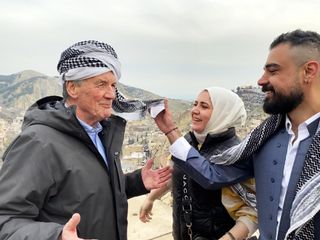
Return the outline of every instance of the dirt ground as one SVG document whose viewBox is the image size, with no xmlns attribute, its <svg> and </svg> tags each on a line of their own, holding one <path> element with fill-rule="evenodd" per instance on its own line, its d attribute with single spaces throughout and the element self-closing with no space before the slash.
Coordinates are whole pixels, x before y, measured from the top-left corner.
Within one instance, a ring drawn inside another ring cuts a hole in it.
<svg viewBox="0 0 320 240">
<path fill-rule="evenodd" d="M 139 209 L 145 198 L 145 196 L 139 196 L 129 200 L 128 221 L 128 240 L 172 240 L 172 210 L 170 206 L 161 201 L 157 200 L 155 201 L 153 209 L 153 216 L 152 220 L 148 223 L 144 223 L 139 220 Z"/>
<path fill-rule="evenodd" d="M 172 240 L 172 209 L 167 201 L 164 196 L 161 201 L 157 200 L 154 203 L 153 212 L 153 216 L 152 220 L 148 223 L 142 223 L 139 219 L 139 209 L 145 198 L 145 196 L 139 196 L 129 200 L 128 219 L 128 240 Z M 253 236 L 259 236 L 258 230 Z"/>
</svg>

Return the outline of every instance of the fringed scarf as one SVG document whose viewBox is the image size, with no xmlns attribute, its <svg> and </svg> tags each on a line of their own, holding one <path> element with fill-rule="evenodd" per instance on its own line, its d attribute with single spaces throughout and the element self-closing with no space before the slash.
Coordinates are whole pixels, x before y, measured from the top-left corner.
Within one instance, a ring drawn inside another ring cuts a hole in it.
<svg viewBox="0 0 320 240">
<path fill-rule="evenodd" d="M 80 81 L 108 72 L 112 71 L 115 76 L 117 81 L 119 81 L 121 74 L 121 65 L 118 59 L 118 57 L 114 49 L 106 43 L 93 40 L 88 40 L 79 42 L 71 46 L 62 52 L 57 68 L 60 75 L 59 79 L 61 84 L 67 81 Z M 132 100 L 126 99 L 116 88 L 116 97 L 112 106 L 115 114 L 128 120 L 139 119 L 145 116 L 148 110 L 150 110 L 152 116 L 155 115 L 164 108 L 163 99 L 147 100 L 148 101 L 136 100 Z"/>
<path fill-rule="evenodd" d="M 134 120 L 144 118 L 147 112 L 150 112 L 151 117 L 155 118 L 158 113 L 164 109 L 164 100 L 162 99 L 144 100 L 131 100 L 126 98 L 122 95 L 118 89 L 116 89 L 116 99 L 113 101 L 112 106 L 115 115 L 117 115 L 127 120 Z"/>
<path fill-rule="evenodd" d="M 320 131 L 318 130 L 315 135 L 305 157 L 305 161 L 303 169 L 297 185 L 296 195 L 293 201 L 290 216 L 290 226 L 285 239 L 294 240 L 307 240 L 314 239 L 314 226 L 313 219 L 320 209 L 320 160 Z M 269 137 L 278 130 L 285 117 L 282 115 L 272 115 L 257 127 L 239 144 L 218 155 L 212 156 L 209 161 L 218 162 L 227 165 L 232 164 L 242 159 L 245 159 L 249 157 L 262 146 Z"/>
</svg>

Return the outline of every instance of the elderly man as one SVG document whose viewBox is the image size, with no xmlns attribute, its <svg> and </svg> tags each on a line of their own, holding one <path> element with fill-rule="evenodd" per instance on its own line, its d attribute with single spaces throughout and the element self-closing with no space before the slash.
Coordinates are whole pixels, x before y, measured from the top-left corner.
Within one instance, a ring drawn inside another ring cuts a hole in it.
<svg viewBox="0 0 320 240">
<path fill-rule="evenodd" d="M 83 238 L 88 238 L 116 240 L 127 240 L 127 198 L 147 193 L 149 189 L 163 186 L 170 177 L 171 171 L 167 168 L 156 170 L 151 169 L 152 162 L 148 163 L 143 169 L 124 175 L 122 171 L 119 157 L 122 145 L 126 121 L 119 117 L 112 115 L 112 104 L 115 97 L 115 88 L 120 76 L 120 64 L 113 48 L 105 43 L 94 41 L 83 41 L 72 46 L 62 53 L 58 66 L 63 86 L 63 99 L 59 97 L 49 97 L 39 100 L 27 110 L 24 121 L 21 134 L 11 144 L 4 155 L 4 163 L 0 172 L 0 239 L 28 240 L 49 239 L 55 240 L 59 239 L 68 240 Z M 82 219 L 80 223 L 80 214 Z"/>
<path fill-rule="evenodd" d="M 159 128 L 166 134 L 172 144 L 171 148 L 172 154 L 176 157 L 175 163 L 202 185 L 208 188 L 216 188 L 228 184 L 232 184 L 254 175 L 256 180 L 256 191 L 260 240 L 284 239 L 315 240 L 320 240 L 320 156 L 319 151 L 320 137 L 320 35 L 316 32 L 296 30 L 279 35 L 270 46 L 270 52 L 264 67 L 264 73 L 258 82 L 265 94 L 264 111 L 273 115 L 255 129 L 246 138 L 242 143 L 218 155 L 205 159 L 181 137 L 173 122 L 169 111 L 162 112 L 156 119 Z M 248 196 L 243 188 L 241 192 L 244 197 Z M 230 164 L 226 166 L 220 164 Z"/>
</svg>

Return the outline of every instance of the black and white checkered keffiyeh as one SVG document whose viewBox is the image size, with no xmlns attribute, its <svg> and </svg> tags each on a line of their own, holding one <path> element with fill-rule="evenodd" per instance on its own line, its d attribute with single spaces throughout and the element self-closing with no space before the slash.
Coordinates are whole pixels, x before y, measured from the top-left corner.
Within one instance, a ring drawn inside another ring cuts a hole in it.
<svg viewBox="0 0 320 240">
<path fill-rule="evenodd" d="M 314 230 L 313 217 L 319 212 L 320 208 L 320 152 L 319 148 L 320 144 L 320 131 L 318 130 L 314 136 L 305 158 L 305 163 L 297 186 L 295 199 L 292 204 L 292 208 L 290 214 L 290 226 L 285 239 L 306 240 L 314 239 Z M 262 146 L 269 137 L 281 126 L 284 121 L 284 115 L 272 115 L 257 127 L 239 144 L 229 149 L 218 155 L 212 156 L 209 160 L 218 163 L 228 165 L 249 157 Z"/>
<path fill-rule="evenodd" d="M 256 190 L 254 189 L 248 189 L 246 185 L 242 183 L 238 183 L 231 186 L 230 187 L 235 193 L 239 195 L 241 199 L 245 202 L 247 206 L 252 208 L 256 211 L 257 211 L 256 204 L 256 197 L 255 193 L 251 192 L 253 190 Z"/>
<path fill-rule="evenodd" d="M 74 81 L 86 79 L 109 71 L 113 72 L 117 80 L 119 80 L 121 76 L 121 65 L 118 59 L 118 57 L 114 49 L 109 45 L 105 43 L 93 40 L 86 41 L 82 41 L 75 44 L 66 49 L 61 55 L 60 59 L 57 66 L 58 71 L 60 74 L 60 81 L 65 81 L 70 80 Z"/>
<path fill-rule="evenodd" d="M 139 100 L 130 100 L 126 98 L 122 95 L 118 89 L 116 89 L 116 99 L 117 100 L 113 101 L 112 107 L 115 113 L 115 115 L 117 115 L 128 120 L 132 120 L 139 119 L 145 117 L 146 113 L 150 110 L 151 116 L 154 117 L 162 110 L 164 109 L 164 100 L 162 99 L 144 100 L 145 101 Z"/>
<path fill-rule="evenodd" d="M 57 68 L 60 75 L 60 83 L 62 84 L 66 81 L 78 81 L 90 78 L 112 70 L 118 82 L 121 76 L 121 65 L 118 59 L 118 57 L 114 49 L 109 45 L 105 43 L 93 40 L 79 42 L 66 49 L 61 55 Z M 138 119 L 145 116 L 147 110 L 159 104 L 163 106 L 163 99 L 158 99 L 145 101 L 139 100 L 128 100 L 116 89 L 116 98 L 113 102 L 113 109 L 115 114 L 127 119 Z"/>
</svg>

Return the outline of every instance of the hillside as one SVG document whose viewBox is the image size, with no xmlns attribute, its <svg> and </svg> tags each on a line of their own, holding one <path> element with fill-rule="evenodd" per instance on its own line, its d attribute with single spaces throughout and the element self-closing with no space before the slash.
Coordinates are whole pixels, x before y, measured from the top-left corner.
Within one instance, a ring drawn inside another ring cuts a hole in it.
<svg viewBox="0 0 320 240">
<path fill-rule="evenodd" d="M 49 95 L 61 95 L 61 87 L 58 83 L 57 77 L 50 77 L 35 71 L 29 70 L 10 75 L 0 75 L 0 157 L 8 145 L 19 132 L 22 120 L 22 116 L 26 108 L 39 98 Z M 168 147 L 169 143 L 164 135 L 157 128 L 153 121 L 149 116 L 142 120 L 128 122 L 122 152 L 122 167 L 125 172 L 131 171 L 142 166 L 147 158 L 154 158 L 154 167 L 165 164 L 169 156 Z M 170 206 L 171 200 L 170 194 L 168 194 L 160 201 L 155 202 L 154 207 L 155 216 L 151 223 L 147 226 L 138 220 L 139 209 L 144 199 L 144 195 L 138 198 L 131 198 L 129 202 L 128 220 L 129 224 L 128 233 L 129 239 L 133 240 L 138 239 L 159 239 L 167 240 L 171 239 L 172 211 Z M 251 129 L 262 121 L 267 116 L 263 112 L 261 106 L 263 99 L 263 95 L 259 89 L 250 87 L 238 87 L 235 92 L 243 99 L 248 113 L 248 119 L 247 123 L 244 127 L 238 128 L 238 133 L 240 137 L 245 136 Z M 187 101 L 174 99 L 169 99 L 169 107 L 175 113 L 174 117 L 177 124 L 184 134 L 190 129 L 190 110 L 193 104 Z M 160 96 L 142 89 L 120 84 L 118 86 L 119 90 L 127 97 L 131 99 L 151 99 L 160 98 Z M 2 163 L 0 160 L 0 168 Z M 153 231 L 156 227 L 157 231 Z"/>
<path fill-rule="evenodd" d="M 50 77 L 38 72 L 30 70 L 22 71 L 21 72 L 9 75 L 0 75 L 0 155 L 6 147 L 20 131 L 20 127 L 25 110 L 38 99 L 50 95 L 61 95 L 62 90 L 57 77 Z M 147 156 L 157 158 L 157 164 L 167 159 L 168 154 L 168 143 L 164 135 L 159 132 L 153 120 L 149 117 L 138 121 L 129 121 L 127 125 L 123 151 L 127 158 L 128 168 L 143 164 Z M 267 116 L 263 112 L 261 106 L 263 99 L 263 95 L 259 88 L 247 87 L 238 87 L 235 91 L 244 101 L 248 114 L 247 124 L 243 127 L 238 127 L 238 133 L 241 138 L 245 136 L 249 131 L 263 120 Z M 169 106 L 174 115 L 174 119 L 184 134 L 190 129 L 190 110 L 193 104 L 188 101 L 173 99 L 169 99 Z M 119 83 L 118 86 L 119 90 L 129 99 L 141 99 L 141 100 L 162 98 L 155 94 L 141 89 Z"/>
<path fill-rule="evenodd" d="M 23 111 L 39 98 L 50 95 L 61 95 L 62 87 L 58 83 L 58 77 L 51 77 L 32 70 L 26 70 L 10 75 L 0 75 L 0 106 L 7 109 L 14 109 L 17 111 Z M 129 86 L 119 83 L 118 88 L 127 98 L 132 99 L 141 99 L 141 100 L 162 98 L 160 96 L 139 88 Z M 169 99 L 170 105 L 174 111 L 179 113 L 187 108 L 191 105 L 188 101 Z"/>
</svg>

